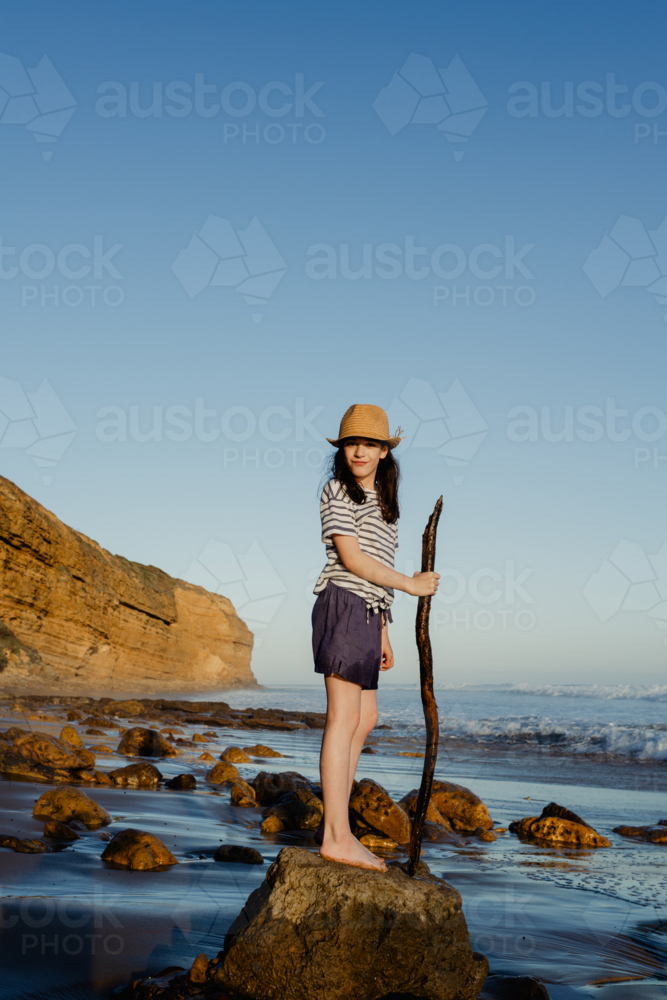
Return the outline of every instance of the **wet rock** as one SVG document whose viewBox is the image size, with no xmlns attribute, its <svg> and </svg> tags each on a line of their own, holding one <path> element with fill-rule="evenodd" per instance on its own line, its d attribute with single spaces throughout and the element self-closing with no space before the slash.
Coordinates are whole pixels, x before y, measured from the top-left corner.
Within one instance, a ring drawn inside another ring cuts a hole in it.
<svg viewBox="0 0 667 1000">
<path fill-rule="evenodd" d="M 205 953 L 200 953 L 195 959 L 189 971 L 188 976 L 190 983 L 202 984 L 207 981 L 208 964 L 208 959 Z"/>
<path fill-rule="evenodd" d="M 0 835 L 0 847 L 8 848 L 18 853 L 29 853 L 33 854 L 40 853 L 47 853 L 51 851 L 51 847 L 43 841 L 38 839 L 21 839 L 14 836 L 4 836 Z"/>
<path fill-rule="evenodd" d="M 400 756 L 416 758 L 424 758 L 425 754 L 422 752 L 407 751 L 397 752 L 396 755 Z"/>
<path fill-rule="evenodd" d="M 165 787 L 174 790 L 192 790 L 196 788 L 196 780 L 194 776 L 187 773 L 182 773 L 165 782 Z"/>
<path fill-rule="evenodd" d="M 373 747 L 369 746 L 364 746 L 361 751 L 361 753 L 366 754 L 376 754 L 377 752 Z"/>
<path fill-rule="evenodd" d="M 27 732 L 16 736 L 13 740 L 11 748 L 0 751 L 0 771 L 10 774 L 17 774 L 37 780 L 68 781 L 78 777 L 78 771 L 95 767 L 95 756 L 85 749 L 74 746 L 61 739 L 42 733 Z"/>
<path fill-rule="evenodd" d="M 282 758 L 284 755 L 265 745 L 259 744 L 258 744 L 244 748 L 248 754 L 255 757 L 266 758 Z"/>
<path fill-rule="evenodd" d="M 215 982 L 240 997 L 283 997 L 295 1000 L 376 1000 L 394 993 L 443 1000 L 475 1000 L 489 969 L 485 957 L 473 954 L 458 892 L 441 879 L 422 871 L 419 879 L 410 879 L 398 865 L 381 874 L 330 862 L 306 850 L 285 848 L 271 867 L 262 886 L 252 893 L 226 936 L 221 965 L 214 975 Z"/>
<path fill-rule="evenodd" d="M 105 736 L 106 734 L 103 730 L 96 728 L 92 727 L 85 730 L 85 735 Z M 81 743 L 76 745 L 82 745 Z"/>
<path fill-rule="evenodd" d="M 108 825 L 112 821 L 109 813 L 79 788 L 71 787 L 61 787 L 44 792 L 36 802 L 33 811 L 33 816 L 38 819 L 49 820 L 56 820 L 62 823 L 67 823 L 72 820 L 78 820 L 90 829 Z"/>
<path fill-rule="evenodd" d="M 157 730 L 140 727 L 132 727 L 126 731 L 119 743 L 117 753 L 129 756 L 158 757 L 169 757 L 176 756 L 178 752 L 175 747 L 161 736 Z"/>
<path fill-rule="evenodd" d="M 94 753 L 104 753 L 113 754 L 114 750 L 106 744 L 93 744 L 88 747 L 89 750 Z"/>
<path fill-rule="evenodd" d="M 565 819 L 578 824 L 592 828 L 589 824 L 576 814 L 565 807 L 559 805 L 552 801 L 542 809 L 541 817 L 551 817 Z"/>
<path fill-rule="evenodd" d="M 213 761 L 216 759 L 208 752 L 203 752 L 198 758 L 199 760 L 206 761 Z"/>
<path fill-rule="evenodd" d="M 449 832 L 452 832 L 452 827 L 448 819 L 441 814 L 431 798 L 428 804 L 425 819 L 429 822 L 434 824 Z M 413 789 L 400 800 L 399 804 L 409 816 L 413 820 L 416 810 L 417 802 L 419 793 L 417 789 Z"/>
<path fill-rule="evenodd" d="M 147 788 L 152 789 L 157 788 L 159 783 L 163 777 L 161 773 L 154 765 L 147 763 L 139 763 L 116 769 L 109 772 L 109 777 L 115 785 L 120 787 L 137 788 Z"/>
<path fill-rule="evenodd" d="M 314 793 L 314 788 L 311 782 L 301 774 L 291 771 L 276 773 L 260 771 L 251 782 L 258 802 L 261 806 L 269 806 L 279 801 L 286 793 L 299 790 L 308 793 L 311 797 Z"/>
<path fill-rule="evenodd" d="M 493 822 L 487 808 L 481 799 L 469 789 L 464 786 L 449 782 L 434 780 L 432 790 L 431 800 L 441 815 L 449 821 L 454 831 L 461 832 L 472 832 L 479 827 L 490 830 L 493 826 Z"/>
<path fill-rule="evenodd" d="M 39 854 L 51 852 L 52 848 L 47 843 L 40 839 L 19 839 L 14 849 L 17 853 Z"/>
<path fill-rule="evenodd" d="M 398 846 L 397 843 L 389 838 L 380 836 L 375 834 L 366 834 L 360 838 L 360 842 L 371 851 L 380 850 L 396 850 Z"/>
<path fill-rule="evenodd" d="M 526 817 L 510 824 L 509 831 L 523 839 L 558 844 L 566 844 L 579 847 L 610 847 L 611 843 L 607 838 L 599 834 L 589 825 L 553 814 L 555 804 L 551 803 L 542 813 L 539 817 Z M 555 807 L 567 812 L 564 807 Z"/>
<path fill-rule="evenodd" d="M 72 827 L 65 823 L 55 820 L 48 820 L 44 826 L 44 836 L 58 840 L 72 841 L 80 839 L 79 834 Z"/>
<path fill-rule="evenodd" d="M 230 763 L 251 763 L 251 757 L 242 748 L 235 746 L 228 747 L 220 754 L 219 759 Z"/>
<path fill-rule="evenodd" d="M 263 858 L 259 851 L 250 847 L 237 845 L 229 845 L 225 844 L 217 847 L 214 853 L 214 860 L 220 862 L 250 864 L 252 865 L 263 864 Z"/>
<path fill-rule="evenodd" d="M 86 782 L 96 782 L 95 771 L 83 769 L 78 772 L 78 776 L 79 780 Z"/>
<path fill-rule="evenodd" d="M 236 783 L 240 778 L 240 773 L 233 763 L 220 761 L 207 773 L 206 780 L 212 783 L 221 784 L 229 782 Z"/>
<path fill-rule="evenodd" d="M 402 807 L 393 801 L 385 789 L 372 779 L 364 778 L 354 787 L 350 800 L 350 808 L 362 818 L 374 830 L 402 845 L 410 841 L 411 825 L 408 815 Z"/>
<path fill-rule="evenodd" d="M 61 730 L 59 738 L 64 741 L 74 746 L 83 747 L 83 743 L 76 729 L 72 726 L 66 726 Z"/>
<path fill-rule="evenodd" d="M 143 714 L 144 707 L 139 701 L 132 699 L 128 700 L 114 701 L 110 701 L 105 704 L 104 709 L 107 714 L 119 716 L 126 718 Z"/>
<path fill-rule="evenodd" d="M 465 846 L 466 842 L 462 836 L 444 827 L 440 824 L 425 820 L 423 827 L 423 839 L 428 842 L 437 843 L 447 843 L 456 846 Z"/>
<path fill-rule="evenodd" d="M 496 839 L 495 833 L 482 827 L 478 827 L 471 835 L 474 836 L 478 839 L 484 842 L 494 842 Z"/>
<path fill-rule="evenodd" d="M 79 712 L 73 709 L 68 710 L 66 717 L 68 721 L 77 721 L 81 720 L 82 716 Z"/>
<path fill-rule="evenodd" d="M 549 994 L 544 984 L 532 976 L 510 976 L 495 975 L 487 977 L 479 1000 L 549 1000 Z"/>
<path fill-rule="evenodd" d="M 231 791 L 231 802 L 233 806 L 244 808 L 252 807 L 256 807 L 258 804 L 256 800 L 254 788 L 248 783 L 239 778 L 239 781 L 232 786 Z"/>
<path fill-rule="evenodd" d="M 643 826 L 626 826 L 624 825 L 614 828 L 613 832 L 627 838 L 635 838 L 650 843 L 663 844 L 667 844 L 667 825 L 662 821 L 654 826 L 649 825 Z"/>
<path fill-rule="evenodd" d="M 10 727 L 9 729 L 5 730 L 2 734 L 5 739 L 12 742 L 20 736 L 31 733 L 33 731 L 24 729 L 20 727 Z"/>
<path fill-rule="evenodd" d="M 114 785 L 112 779 L 106 774 L 96 769 L 93 773 L 95 777 L 96 782 L 101 785 L 108 786 Z"/>
<path fill-rule="evenodd" d="M 192 742 L 197 743 L 206 742 L 210 742 L 209 737 L 199 733 L 195 733 L 192 737 Z"/>
<path fill-rule="evenodd" d="M 160 839 L 153 834 L 135 829 L 129 828 L 117 833 L 106 846 L 101 856 L 103 860 L 124 866 L 134 870 L 148 870 L 164 865 L 171 865 L 178 864 L 177 860 Z"/>
<path fill-rule="evenodd" d="M 302 790 L 298 789 L 282 796 L 278 802 L 264 809 L 262 816 L 261 832 L 265 834 L 272 834 L 287 830 L 316 830 L 322 821 L 323 809 L 322 802 L 317 797 Z"/>
</svg>

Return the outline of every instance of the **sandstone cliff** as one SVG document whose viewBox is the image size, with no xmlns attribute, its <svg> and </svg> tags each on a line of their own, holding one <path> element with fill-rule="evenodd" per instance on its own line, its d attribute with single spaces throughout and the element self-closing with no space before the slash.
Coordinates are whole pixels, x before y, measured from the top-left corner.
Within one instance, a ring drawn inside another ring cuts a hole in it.
<svg viewBox="0 0 667 1000">
<path fill-rule="evenodd" d="M 15 693 L 34 691 L 63 693 L 127 693 L 198 692 L 256 685 L 250 666 L 253 636 L 228 599 L 174 578 L 153 566 L 145 566 L 113 555 L 82 534 L 70 528 L 8 480 L 0 477 L 0 688 Z"/>
</svg>

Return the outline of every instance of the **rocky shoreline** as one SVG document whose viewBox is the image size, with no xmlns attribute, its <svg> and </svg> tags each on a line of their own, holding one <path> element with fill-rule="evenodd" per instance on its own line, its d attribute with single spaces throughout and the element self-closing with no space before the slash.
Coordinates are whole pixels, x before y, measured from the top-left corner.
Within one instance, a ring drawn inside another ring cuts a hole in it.
<svg viewBox="0 0 667 1000">
<path fill-rule="evenodd" d="M 220 701 L 189 701 L 165 698 L 116 699 L 81 696 L 33 695 L 0 701 L 0 795 L 25 803 L 0 830 L 0 857 L 35 858 L 54 872 L 65 862 L 79 872 L 85 859 L 87 879 L 105 873 L 107 889 L 130 873 L 152 880 L 154 899 L 198 864 L 229 872 L 232 883 L 259 889 L 254 873 L 267 876 L 286 850 L 299 850 L 289 863 L 297 868 L 315 857 L 313 835 L 322 818 L 322 798 L 316 770 L 316 754 L 324 721 L 323 713 L 254 707 L 240 710 Z M 667 839 L 667 822 L 645 815 L 636 827 L 626 821 L 595 828 L 587 814 L 550 801 L 538 807 L 518 799 L 503 819 L 468 785 L 436 778 L 427 816 L 420 878 L 426 877 L 435 857 L 483 859 L 485 851 L 498 849 L 519 861 L 526 849 L 551 866 L 550 858 L 588 858 L 642 843 L 645 851 L 658 852 Z M 421 764 L 415 745 L 386 723 L 371 734 L 350 799 L 350 816 L 355 833 L 396 871 L 404 864 Z M 144 974 L 116 978 L 122 996 L 135 1000 L 291 996 L 290 992 L 263 993 L 255 980 L 243 986 L 222 974 L 227 952 L 221 941 L 217 951 L 199 948 L 195 961 L 150 966 Z M 514 962 L 522 976 L 510 976 L 485 936 L 471 930 L 472 948 L 492 958 L 491 973 L 480 997 L 548 998 L 548 987 L 530 974 L 532 966 Z M 427 996 L 417 991 L 409 962 L 404 968 L 403 995 Z M 431 873 L 440 892 L 449 893 L 452 883 Z M 206 843 L 188 833 L 190 815 L 195 828 L 206 832 Z M 468 979 L 473 986 L 479 978 L 468 957 Z M 411 782 L 395 793 L 398 772 Z M 239 910 L 239 901 L 225 919 L 228 929 Z M 206 884 L 215 885 L 219 878 L 207 867 Z M 309 874 L 327 884 L 327 869 Z M 176 827 L 173 811 L 177 803 L 181 818 Z M 37 940 L 29 925 L 24 938 Z M 465 904 L 470 891 L 460 889 Z"/>
</svg>

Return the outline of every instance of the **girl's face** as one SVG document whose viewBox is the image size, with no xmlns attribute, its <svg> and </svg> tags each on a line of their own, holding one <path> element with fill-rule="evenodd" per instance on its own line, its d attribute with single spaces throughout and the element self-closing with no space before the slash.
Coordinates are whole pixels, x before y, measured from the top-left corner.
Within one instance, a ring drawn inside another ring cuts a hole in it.
<svg viewBox="0 0 667 1000">
<path fill-rule="evenodd" d="M 389 449 L 387 445 L 371 439 L 361 438 L 346 439 L 344 446 L 345 459 L 350 469 L 357 480 L 365 481 L 372 488 L 379 463 L 388 453 Z"/>
</svg>

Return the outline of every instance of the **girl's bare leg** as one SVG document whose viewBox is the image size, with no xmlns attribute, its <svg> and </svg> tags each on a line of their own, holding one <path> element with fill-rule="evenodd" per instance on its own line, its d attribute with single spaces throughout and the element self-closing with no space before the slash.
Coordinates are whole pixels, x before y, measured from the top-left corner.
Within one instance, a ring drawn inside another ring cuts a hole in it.
<svg viewBox="0 0 667 1000">
<path fill-rule="evenodd" d="M 322 855 L 339 861 L 355 863 L 385 871 L 387 867 L 361 844 L 350 830 L 348 808 L 350 788 L 350 771 L 352 764 L 352 743 L 362 720 L 362 688 L 335 675 L 325 677 L 327 696 L 327 719 L 323 736 L 320 764 L 324 805 L 324 833 L 321 851 Z M 354 759 L 355 770 L 365 734 Z"/>
<path fill-rule="evenodd" d="M 378 716 L 377 705 L 377 690 L 362 690 L 360 702 L 360 721 L 352 739 L 350 754 L 349 790 L 351 791 L 361 752 L 367 737 L 376 725 Z"/>
</svg>

